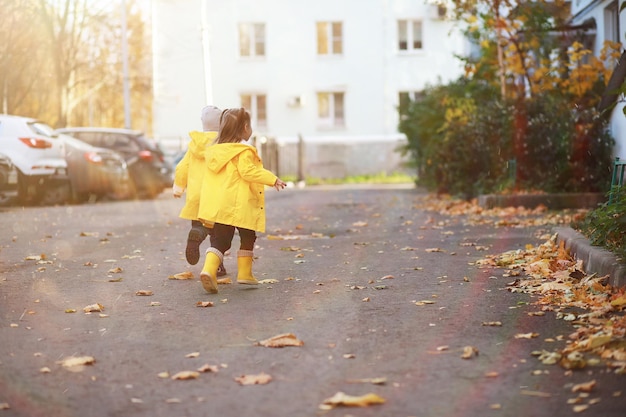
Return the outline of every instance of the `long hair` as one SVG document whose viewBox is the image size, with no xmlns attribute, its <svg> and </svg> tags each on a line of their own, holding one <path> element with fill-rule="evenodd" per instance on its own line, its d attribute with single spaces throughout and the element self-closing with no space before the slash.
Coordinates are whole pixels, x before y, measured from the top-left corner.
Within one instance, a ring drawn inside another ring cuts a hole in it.
<svg viewBox="0 0 626 417">
<path fill-rule="evenodd" d="M 251 120 L 250 113 L 245 108 L 241 107 L 242 108 L 230 108 L 223 111 L 220 117 L 220 126 L 218 135 L 214 143 L 239 143 L 244 138 L 246 125 L 250 125 Z"/>
</svg>

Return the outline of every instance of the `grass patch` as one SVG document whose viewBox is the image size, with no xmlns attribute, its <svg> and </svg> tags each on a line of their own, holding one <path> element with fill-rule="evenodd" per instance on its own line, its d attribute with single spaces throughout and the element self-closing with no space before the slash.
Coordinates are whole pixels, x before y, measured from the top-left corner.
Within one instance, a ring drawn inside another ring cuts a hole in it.
<svg viewBox="0 0 626 417">
<path fill-rule="evenodd" d="M 411 183 L 415 183 L 416 177 L 403 173 L 393 173 L 389 174 L 382 172 L 377 174 L 369 175 L 350 176 L 343 178 L 325 178 L 307 177 L 305 181 L 307 185 L 327 185 L 350 184 L 390 184 Z M 296 177 L 290 178 L 287 176 L 282 180 L 296 182 Z"/>
</svg>

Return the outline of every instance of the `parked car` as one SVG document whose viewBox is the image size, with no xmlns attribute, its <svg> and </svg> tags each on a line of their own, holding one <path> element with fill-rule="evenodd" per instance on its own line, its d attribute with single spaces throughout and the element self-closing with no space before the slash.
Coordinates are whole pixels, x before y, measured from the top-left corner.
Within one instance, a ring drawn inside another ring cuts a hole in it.
<svg viewBox="0 0 626 417">
<path fill-rule="evenodd" d="M 0 115 L 0 151 L 9 158 L 11 162 L 17 169 L 17 193 L 18 201 L 23 204 L 32 204 L 37 203 L 46 205 L 63 204 L 71 198 L 71 187 L 64 155 L 64 145 L 62 141 L 49 135 L 51 128 L 38 120 L 31 118 L 9 115 Z"/>
<path fill-rule="evenodd" d="M 4 154 L 0 154 L 0 205 L 8 205 L 17 195 L 17 170 L 8 157 Z"/>
<path fill-rule="evenodd" d="M 80 202 L 88 201 L 93 198 L 97 199 L 106 198 L 117 200 L 126 199 L 132 197 L 132 190 L 129 171 L 123 156 L 112 150 L 93 146 L 71 136 L 54 132 L 65 144 L 65 157 L 68 167 L 68 172 L 72 188 L 73 200 Z"/>
<path fill-rule="evenodd" d="M 171 187 L 172 183 L 173 167 L 165 158 L 164 154 L 156 142 L 146 137 L 142 132 L 128 129 L 89 127 L 69 127 L 57 129 L 57 132 L 70 135 L 94 146 L 110 149 L 120 153 L 126 161 L 130 175 L 132 185 L 137 196 L 143 198 L 153 198 L 160 194 L 164 189 Z"/>
</svg>

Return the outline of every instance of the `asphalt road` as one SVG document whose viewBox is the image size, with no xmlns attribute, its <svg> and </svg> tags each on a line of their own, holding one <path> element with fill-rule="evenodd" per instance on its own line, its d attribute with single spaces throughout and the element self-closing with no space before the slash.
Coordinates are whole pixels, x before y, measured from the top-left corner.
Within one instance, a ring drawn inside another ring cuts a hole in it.
<svg viewBox="0 0 626 417">
<path fill-rule="evenodd" d="M 599 366 L 573 372 L 540 363 L 530 352 L 561 347 L 565 342 L 546 342 L 573 332 L 572 326 L 550 314 L 540 318 L 527 314 L 537 310 L 530 295 L 507 292 L 502 270 L 480 269 L 474 263 L 485 256 L 542 242 L 551 229 L 534 227 L 518 228 L 468 224 L 464 216 L 449 217 L 420 209 L 425 195 L 410 187 L 330 187 L 267 191 L 267 233 L 258 236 L 253 272 L 264 283 L 255 288 L 225 283 L 217 295 L 206 294 L 198 281 L 201 265 L 188 266 L 183 255 L 189 223 L 177 218 L 182 202 L 165 193 L 156 200 L 102 203 L 60 207 L 1 208 L 0 218 L 0 417 L 199 416 L 464 416 L 624 416 L 626 408 L 626 379 Z M 383 404 L 325 409 L 320 405 L 340 391 L 355 396 L 372 393 L 386 400 Z M 571 386 L 596 379 L 597 387 L 584 401 L 594 400 L 586 411 L 577 414 L 568 400 L 576 398 Z M 258 346 L 258 342 L 288 332 L 304 344 L 280 348 Z M 236 378 L 260 376 L 271 376 L 267 384 L 241 385 Z M 89 365 L 68 366 L 67 357 L 93 357 Z M 236 258 L 231 254 L 224 261 L 234 283 L 236 275 Z M 178 372 L 204 370 L 191 379 L 172 379 Z M 537 332 L 541 337 L 516 340 L 514 334 Z M 177 280 L 169 278 L 189 270 L 195 279 Z M 84 313 L 85 306 L 102 305 L 102 312 Z M 467 346 L 473 347 L 471 358 L 461 358 Z M 211 307 L 197 307 L 198 302 L 213 302 Z M 497 320 L 503 326 L 483 326 Z M 239 247 L 235 237 L 233 252 Z"/>
</svg>

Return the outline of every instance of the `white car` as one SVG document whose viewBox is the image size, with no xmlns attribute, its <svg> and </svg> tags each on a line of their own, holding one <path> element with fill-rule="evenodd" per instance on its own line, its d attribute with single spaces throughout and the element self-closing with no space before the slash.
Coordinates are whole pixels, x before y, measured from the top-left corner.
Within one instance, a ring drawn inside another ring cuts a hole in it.
<svg viewBox="0 0 626 417">
<path fill-rule="evenodd" d="M 46 205 L 63 204 L 71 199 L 71 187 L 67 171 L 67 166 L 63 141 L 48 134 L 54 130 L 45 124 L 32 118 L 8 115 L 0 115 L 0 152 L 8 157 L 18 172 L 18 199 L 21 204 L 36 203 Z"/>
</svg>

